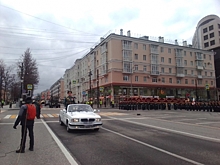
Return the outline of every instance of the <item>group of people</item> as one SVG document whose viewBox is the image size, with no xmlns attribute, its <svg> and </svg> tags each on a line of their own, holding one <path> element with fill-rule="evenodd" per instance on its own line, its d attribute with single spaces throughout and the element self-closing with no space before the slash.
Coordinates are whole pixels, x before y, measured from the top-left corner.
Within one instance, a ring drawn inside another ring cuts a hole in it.
<svg viewBox="0 0 220 165">
<path fill-rule="evenodd" d="M 170 109 L 178 110 L 197 111 L 219 112 L 220 112 L 220 101 L 215 101 L 199 102 L 191 101 L 183 99 L 177 100 L 168 100 L 164 99 L 160 101 L 151 99 L 153 100 L 143 100 L 145 101 L 139 100 L 123 100 L 119 102 L 119 109 L 130 110 L 172 110 Z"/>
</svg>

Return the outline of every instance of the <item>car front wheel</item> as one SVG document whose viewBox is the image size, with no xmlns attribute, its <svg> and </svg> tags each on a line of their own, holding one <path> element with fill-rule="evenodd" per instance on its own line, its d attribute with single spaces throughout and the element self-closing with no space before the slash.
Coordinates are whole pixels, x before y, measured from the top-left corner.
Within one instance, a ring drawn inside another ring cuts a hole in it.
<svg viewBox="0 0 220 165">
<path fill-rule="evenodd" d="M 69 127 L 69 125 L 67 121 L 66 128 L 67 132 L 70 132 L 71 130 Z"/>
<path fill-rule="evenodd" d="M 59 117 L 59 123 L 62 127 L 64 124 L 61 119 L 61 117 Z"/>
</svg>

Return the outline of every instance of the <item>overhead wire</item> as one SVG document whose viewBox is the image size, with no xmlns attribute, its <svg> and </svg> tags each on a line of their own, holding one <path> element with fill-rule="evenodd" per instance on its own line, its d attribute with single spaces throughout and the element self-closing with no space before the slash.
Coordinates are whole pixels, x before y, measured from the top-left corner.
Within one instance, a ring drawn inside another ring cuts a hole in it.
<svg viewBox="0 0 220 165">
<path fill-rule="evenodd" d="M 75 31 L 76 31 L 88 34 L 92 34 L 94 33 L 90 33 L 75 29 L 67 27 L 63 25 L 61 25 L 57 23 L 52 22 L 38 17 L 28 14 L 23 12 L 9 7 L 4 5 L 0 4 L 0 6 L 7 8 L 11 10 L 13 10 L 20 13 L 27 15 L 34 18 L 39 19 L 39 20 L 44 21 L 48 23 L 52 24 L 65 28 Z M 93 34 L 96 35 L 98 34 Z"/>
</svg>

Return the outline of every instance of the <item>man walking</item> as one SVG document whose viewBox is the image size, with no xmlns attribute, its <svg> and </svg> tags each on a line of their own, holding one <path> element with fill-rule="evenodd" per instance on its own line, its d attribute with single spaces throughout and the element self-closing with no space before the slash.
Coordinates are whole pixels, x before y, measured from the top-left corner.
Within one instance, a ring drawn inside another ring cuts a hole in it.
<svg viewBox="0 0 220 165">
<path fill-rule="evenodd" d="M 28 129 L 30 139 L 29 148 L 30 151 L 33 151 L 34 149 L 34 134 L 33 130 L 34 126 L 34 120 L 36 116 L 36 108 L 34 104 L 32 104 L 32 100 L 29 96 L 28 98 L 26 98 L 25 104 L 21 106 L 18 116 L 14 124 L 13 128 L 16 129 L 17 126 L 20 122 L 21 127 L 22 125 L 21 132 L 21 138 L 20 147 L 17 151 L 16 149 L 16 153 L 24 153 L 25 151 L 25 145 L 26 141 L 27 131 Z"/>
</svg>

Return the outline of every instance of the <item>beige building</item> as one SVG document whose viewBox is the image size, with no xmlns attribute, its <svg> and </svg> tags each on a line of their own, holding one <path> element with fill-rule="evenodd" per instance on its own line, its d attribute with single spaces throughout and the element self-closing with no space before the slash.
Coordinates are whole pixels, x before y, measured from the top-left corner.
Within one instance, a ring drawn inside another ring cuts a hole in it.
<svg viewBox="0 0 220 165">
<path fill-rule="evenodd" d="M 218 89 L 218 92 L 219 94 L 220 92 L 220 18 L 216 15 L 208 15 L 200 20 L 197 25 L 195 33 L 193 39 L 193 47 L 196 48 L 213 51 L 215 55 L 214 56 L 215 71 L 216 81 L 216 85 Z M 219 96 L 220 99 L 220 95 L 218 94 Z"/>
<path fill-rule="evenodd" d="M 50 98 L 57 99 L 61 100 L 64 99 L 65 95 L 64 86 L 64 79 L 62 78 L 58 79 L 50 88 L 50 92 L 51 96 Z"/>
<path fill-rule="evenodd" d="M 107 103 L 111 100 L 115 100 L 116 104 L 120 97 L 133 96 L 155 96 L 164 97 L 168 96 L 181 97 L 194 97 L 198 96 L 202 99 L 206 99 L 208 94 L 212 98 L 216 97 L 214 90 L 216 86 L 215 81 L 214 58 L 214 52 L 193 48 L 184 41 L 182 46 L 179 45 L 177 40 L 172 44 L 164 43 L 164 38 L 159 36 L 158 41 L 150 41 L 149 37 L 145 36 L 138 38 L 132 37 L 129 30 L 126 35 L 123 34 L 123 30 L 121 30 L 120 35 L 112 33 L 105 38 L 101 38 L 100 43 L 81 59 L 77 60 L 75 63 L 75 69 L 70 71 L 76 76 L 70 82 L 74 81 L 76 83 L 72 85 L 73 93 L 79 102 L 93 98 L 95 102 L 97 98 L 106 98 Z M 209 88 L 210 91 L 207 95 L 205 88 Z M 64 78 L 64 82 L 68 83 L 65 79 L 66 72 Z"/>
</svg>

